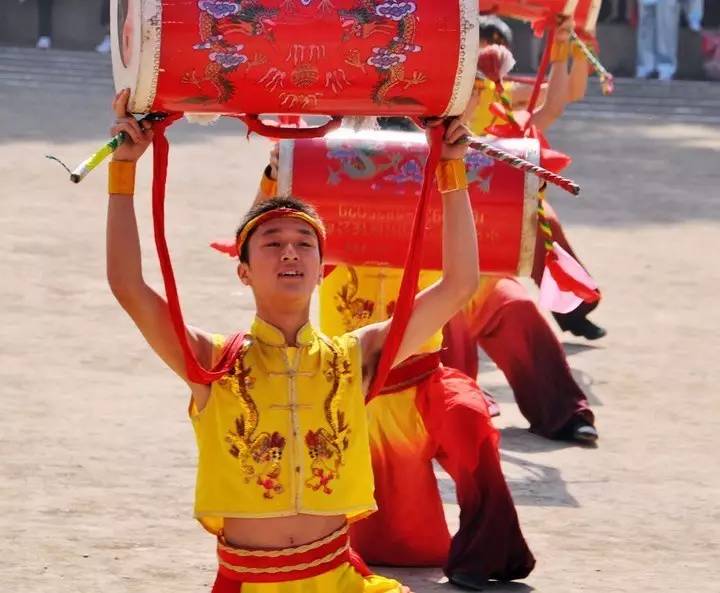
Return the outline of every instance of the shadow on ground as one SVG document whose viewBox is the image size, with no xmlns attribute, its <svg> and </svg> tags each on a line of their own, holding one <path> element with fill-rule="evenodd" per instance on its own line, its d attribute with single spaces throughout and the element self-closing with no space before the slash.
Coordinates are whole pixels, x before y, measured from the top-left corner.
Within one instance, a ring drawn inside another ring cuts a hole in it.
<svg viewBox="0 0 720 593">
<path fill-rule="evenodd" d="M 379 566 L 374 568 L 378 574 L 397 579 L 407 586 L 430 593 L 457 593 L 468 590 L 456 587 L 450 584 L 440 568 L 414 568 L 410 569 L 404 568 Z M 482 590 L 494 593 L 529 593 L 537 589 L 522 582 L 509 582 L 503 583 L 492 581 Z"/>
</svg>

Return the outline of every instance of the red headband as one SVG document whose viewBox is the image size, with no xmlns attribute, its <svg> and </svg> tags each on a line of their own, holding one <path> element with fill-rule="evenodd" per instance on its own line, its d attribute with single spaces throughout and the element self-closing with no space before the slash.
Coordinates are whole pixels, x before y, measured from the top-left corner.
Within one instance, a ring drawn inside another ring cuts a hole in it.
<svg viewBox="0 0 720 593">
<path fill-rule="evenodd" d="M 312 216 L 301 211 L 289 208 L 277 208 L 272 210 L 265 212 L 248 221 L 243 227 L 234 244 L 227 244 L 216 242 L 211 244 L 212 247 L 231 256 L 238 257 L 250 233 L 260 225 L 265 222 L 278 218 L 295 218 L 307 223 L 312 227 L 317 237 L 321 258 L 324 252 L 326 234 L 324 226 L 320 220 Z"/>
</svg>

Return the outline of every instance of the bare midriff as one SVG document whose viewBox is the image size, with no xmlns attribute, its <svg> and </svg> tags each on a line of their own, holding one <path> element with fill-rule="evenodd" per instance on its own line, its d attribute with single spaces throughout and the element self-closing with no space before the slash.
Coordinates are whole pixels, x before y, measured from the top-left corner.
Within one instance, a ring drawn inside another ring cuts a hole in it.
<svg viewBox="0 0 720 593">
<path fill-rule="evenodd" d="M 227 543 L 236 547 L 258 549 L 276 549 L 300 546 L 319 540 L 337 530 L 345 524 L 347 518 L 343 515 L 336 515 L 326 516 L 301 514 L 285 517 L 253 519 L 224 518 L 223 534 Z"/>
</svg>

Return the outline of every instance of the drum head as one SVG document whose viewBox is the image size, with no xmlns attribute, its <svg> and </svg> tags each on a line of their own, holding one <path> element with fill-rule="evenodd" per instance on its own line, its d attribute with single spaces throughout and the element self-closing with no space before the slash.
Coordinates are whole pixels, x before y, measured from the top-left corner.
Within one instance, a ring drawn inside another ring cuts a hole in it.
<svg viewBox="0 0 720 593">
<path fill-rule="evenodd" d="M 116 91 L 126 88 L 131 88 L 129 111 L 136 113 L 146 113 L 150 111 L 154 100 L 157 81 L 157 64 L 159 59 L 160 41 L 160 22 L 161 0 L 111 0 L 110 11 L 111 48 L 114 80 Z"/>
</svg>

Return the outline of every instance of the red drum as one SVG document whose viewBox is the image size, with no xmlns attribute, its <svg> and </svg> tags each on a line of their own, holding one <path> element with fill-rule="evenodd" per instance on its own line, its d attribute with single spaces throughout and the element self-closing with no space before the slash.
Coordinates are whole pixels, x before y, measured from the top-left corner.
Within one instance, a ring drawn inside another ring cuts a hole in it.
<svg viewBox="0 0 720 593">
<path fill-rule="evenodd" d="M 408 247 L 414 212 L 422 183 L 423 165 L 427 155 L 427 145 L 423 134 L 386 131 L 353 131 L 342 128 L 321 139 L 280 141 L 278 188 L 280 195 L 294 195 L 314 205 L 327 226 L 328 234 L 325 258 L 327 263 L 336 264 L 402 267 Z M 477 231 L 481 272 L 528 276 L 532 268 L 537 228 L 537 179 L 471 150 L 466 160 L 471 197 Z M 442 269 L 441 239 L 442 225 L 441 197 L 436 190 L 430 206 L 422 256 L 422 269 Z M 538 164 L 539 145 L 536 139 L 519 138 L 493 141 L 497 146 Z"/>
<path fill-rule="evenodd" d="M 491 12 L 503 16 L 529 21 L 537 21 L 557 14 L 574 15 L 576 28 L 591 32 L 595 31 L 601 0 L 479 0 L 480 12 Z"/>
<path fill-rule="evenodd" d="M 152 111 L 233 114 L 286 113 L 344 115 L 456 115 L 462 112 L 472 92 L 479 44 L 476 26 L 478 0 L 111 0 L 111 19 L 113 70 L 116 89 L 132 88 L 130 110 L 138 114 Z"/>
</svg>

